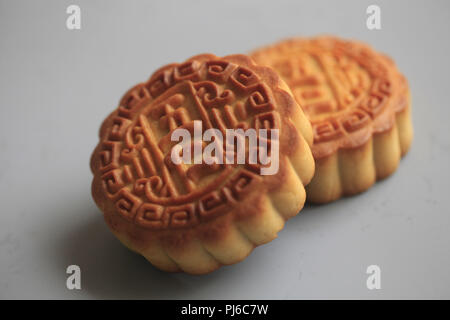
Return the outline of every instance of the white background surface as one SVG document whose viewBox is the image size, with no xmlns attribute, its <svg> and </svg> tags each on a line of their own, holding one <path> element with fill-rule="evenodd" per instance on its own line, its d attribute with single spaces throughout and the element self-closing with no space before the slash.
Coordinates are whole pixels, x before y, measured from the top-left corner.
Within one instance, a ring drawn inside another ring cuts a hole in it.
<svg viewBox="0 0 450 320">
<path fill-rule="evenodd" d="M 188 299 L 219 298 L 278 299 L 316 298 L 450 298 L 450 176 L 448 168 L 450 154 L 449 57 L 450 3 L 445 1 L 209 1 L 1 1 L 0 6 L 0 272 L 0 298 L 113 298 Z M 363 40 L 393 57 L 410 82 L 413 101 L 414 141 L 411 150 L 394 175 L 363 194 L 324 206 L 307 207 L 287 224 L 276 240 L 255 250 L 244 262 L 203 276 L 164 273 L 157 270 L 142 258 L 128 251 L 109 232 L 90 196 L 89 157 L 97 142 L 98 127 L 105 116 L 114 109 L 123 93 L 134 84 L 145 80 L 158 67 L 169 62 L 182 61 L 194 54 L 210 52 L 220 55 L 244 52 L 288 36 L 321 34 L 328 33 Z M 380 5 L 382 12 L 382 31 L 369 31 L 366 27 L 366 7 L 374 3 Z M 66 7 L 73 3 L 81 6 L 82 28 L 79 32 L 66 30 Z M 78 264 L 82 271 L 82 291 L 66 290 L 66 266 Z M 371 263 L 381 266 L 381 290 L 369 291 L 366 287 L 366 269 Z"/>
</svg>

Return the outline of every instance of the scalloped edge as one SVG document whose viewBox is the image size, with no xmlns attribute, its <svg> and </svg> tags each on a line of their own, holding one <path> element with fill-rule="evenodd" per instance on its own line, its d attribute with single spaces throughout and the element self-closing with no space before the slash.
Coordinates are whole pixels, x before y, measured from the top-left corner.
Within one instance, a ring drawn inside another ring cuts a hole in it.
<svg viewBox="0 0 450 320">
<path fill-rule="evenodd" d="M 408 95 L 408 106 L 401 111 L 395 114 L 395 119 L 394 124 L 389 130 L 374 134 L 365 144 L 357 148 L 351 149 L 339 149 L 339 151 L 327 157 L 315 160 L 316 166 L 316 172 L 310 184 L 306 187 L 307 195 L 307 201 L 313 203 L 321 204 L 334 201 L 344 196 L 351 196 L 365 191 L 371 187 L 376 181 L 383 179 L 391 175 L 396 171 L 401 159 L 409 150 L 413 137 L 413 130 L 411 116 L 411 105 L 410 98 Z"/>
<path fill-rule="evenodd" d="M 129 249 L 144 256 L 149 262 L 159 269 L 170 272 L 183 272 L 191 274 L 202 274 L 209 273 L 224 265 L 234 264 L 243 260 L 252 252 L 255 247 L 272 241 L 283 228 L 286 220 L 296 215 L 303 208 L 306 198 L 305 185 L 310 182 L 314 174 L 314 161 L 310 147 L 312 143 L 312 130 L 309 122 L 301 109 L 298 105 L 288 87 L 275 71 L 267 67 L 257 65 L 250 57 L 243 55 L 234 55 L 221 58 L 210 54 L 195 56 L 185 61 L 204 56 L 215 59 L 240 60 L 238 64 L 251 67 L 258 75 L 268 81 L 274 81 L 269 84 L 274 93 L 278 91 L 285 94 L 289 97 L 292 108 L 288 110 L 290 117 L 287 123 L 293 127 L 297 133 L 298 139 L 293 143 L 298 143 L 298 147 L 294 148 L 283 158 L 286 163 L 280 167 L 285 179 L 278 190 L 267 194 L 249 194 L 255 199 L 246 199 L 246 203 L 254 210 L 255 204 L 259 210 L 255 210 L 253 214 L 247 215 L 243 218 L 233 212 L 237 210 L 245 210 L 245 208 L 234 209 L 228 213 L 211 221 L 199 225 L 181 234 L 183 245 L 173 244 L 174 239 L 168 240 L 163 233 L 153 232 L 153 236 L 146 240 L 146 244 L 138 243 L 129 234 L 129 228 L 113 228 L 106 218 L 107 213 L 114 214 L 114 206 L 105 202 L 103 195 L 99 193 L 99 180 L 94 157 L 91 158 L 91 168 L 94 174 L 94 179 L 92 183 L 92 192 L 94 200 L 103 213 L 113 234 Z M 105 130 L 115 113 L 113 111 L 102 123 L 99 135 L 101 139 Z M 211 230 L 219 232 L 211 236 Z M 98 145 L 93 153 L 98 153 Z M 291 203 L 290 207 L 285 205 Z"/>
</svg>

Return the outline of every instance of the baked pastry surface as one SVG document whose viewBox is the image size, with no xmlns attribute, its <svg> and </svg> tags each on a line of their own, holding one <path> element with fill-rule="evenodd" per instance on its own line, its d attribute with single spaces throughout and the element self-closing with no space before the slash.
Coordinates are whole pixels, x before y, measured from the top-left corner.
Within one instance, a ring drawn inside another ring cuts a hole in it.
<svg viewBox="0 0 450 320">
<path fill-rule="evenodd" d="M 155 266 L 165 271 L 198 274 L 208 273 L 223 265 L 233 264 L 242 260 L 257 246 L 273 240 L 289 218 L 295 216 L 303 207 L 306 196 L 304 187 L 314 175 L 314 160 L 309 146 L 312 142 L 312 130 L 308 120 L 289 92 L 289 88 L 271 68 L 257 66 L 248 56 L 236 55 L 220 58 L 208 53 L 193 57 L 181 64 L 171 64 L 158 69 L 147 82 L 136 85 L 123 96 L 117 109 L 106 118 L 100 129 L 100 140 L 91 157 L 91 169 L 93 173 L 92 194 L 110 229 L 125 246 L 142 255 Z M 174 129 L 183 128 L 192 131 L 194 120 L 201 120 L 204 129 L 217 128 L 222 131 L 228 128 L 262 128 L 279 130 L 279 171 L 273 175 L 262 175 L 258 164 L 174 164 L 170 159 L 170 151 L 175 143 L 169 138 Z"/>
<path fill-rule="evenodd" d="M 315 203 L 326 203 L 347 195 L 351 195 L 367 190 L 377 180 L 387 177 L 395 171 L 402 156 L 406 154 L 410 146 L 412 138 L 412 126 L 410 114 L 410 97 L 408 85 L 404 76 L 400 74 L 392 60 L 386 56 L 376 52 L 369 46 L 357 41 L 348 41 L 334 37 L 324 36 L 313 38 L 297 38 L 286 40 L 254 52 L 250 55 L 257 63 L 275 68 L 289 86 L 294 96 L 311 122 L 314 134 L 312 150 L 316 165 L 316 172 L 311 182 L 307 187 L 307 201 Z"/>
</svg>

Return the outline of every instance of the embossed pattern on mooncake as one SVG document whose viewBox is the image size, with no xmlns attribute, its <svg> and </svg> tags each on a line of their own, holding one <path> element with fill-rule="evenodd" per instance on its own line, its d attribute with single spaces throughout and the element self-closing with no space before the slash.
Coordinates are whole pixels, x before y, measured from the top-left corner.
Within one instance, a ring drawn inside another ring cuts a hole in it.
<svg viewBox="0 0 450 320">
<path fill-rule="evenodd" d="M 181 64 L 171 64 L 156 71 L 147 82 L 136 85 L 125 94 L 118 107 L 104 122 L 100 131 L 100 141 L 92 156 L 91 167 L 95 177 L 92 186 L 93 196 L 111 230 L 129 248 L 143 255 L 154 265 L 164 270 L 201 274 L 216 270 L 220 265 L 236 263 L 246 257 L 254 247 L 272 240 L 283 226 L 285 220 L 297 214 L 305 200 L 304 186 L 313 177 L 314 163 L 306 138 L 311 144 L 312 132 L 307 120 L 279 77 L 269 68 L 256 66 L 247 56 L 237 55 L 221 58 L 208 54 L 194 57 Z M 228 129 L 266 128 L 280 130 L 280 172 L 271 176 L 260 176 L 260 164 L 175 164 L 171 161 L 170 152 L 174 144 L 170 138 L 173 131 L 182 128 L 192 132 L 195 121 L 201 121 L 204 129 L 216 128 L 223 133 Z"/>
<path fill-rule="evenodd" d="M 412 128 L 409 112 L 409 89 L 405 78 L 398 72 L 392 60 L 376 52 L 368 46 L 359 42 L 342 40 L 334 37 L 318 37 L 309 39 L 290 39 L 256 51 L 251 56 L 257 63 L 274 68 L 287 83 L 297 101 L 311 122 L 314 135 L 312 150 L 316 163 L 316 174 L 307 190 L 308 200 L 314 202 L 329 202 L 342 196 L 354 194 L 365 190 L 377 180 L 383 178 L 395 171 L 401 156 L 405 154 L 409 148 L 412 137 Z"/>
</svg>

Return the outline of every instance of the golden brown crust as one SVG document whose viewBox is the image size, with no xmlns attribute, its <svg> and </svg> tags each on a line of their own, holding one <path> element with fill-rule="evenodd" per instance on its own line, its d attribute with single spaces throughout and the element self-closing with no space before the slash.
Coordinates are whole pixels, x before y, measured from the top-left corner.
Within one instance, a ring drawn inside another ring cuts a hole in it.
<svg viewBox="0 0 450 320">
<path fill-rule="evenodd" d="M 401 155 L 405 154 L 412 140 L 412 128 L 409 115 L 409 92 L 406 79 L 400 74 L 392 60 L 386 56 L 378 53 L 365 44 L 354 41 L 346 41 L 335 37 L 325 36 L 308 39 L 290 39 L 256 51 L 251 56 L 258 63 L 272 67 L 277 70 L 290 87 L 298 103 L 302 107 L 312 124 L 314 135 L 312 150 L 316 163 L 316 173 L 311 183 L 307 188 L 308 201 L 322 203 L 337 199 L 343 195 L 350 195 L 366 190 L 378 179 L 384 178 L 396 170 Z"/>
<path fill-rule="evenodd" d="M 312 143 L 312 132 L 309 123 L 277 74 L 267 67 L 257 66 L 248 56 L 236 55 L 219 58 L 209 53 L 193 57 L 181 64 L 171 64 L 156 71 L 147 82 L 136 85 L 125 94 L 116 110 L 104 120 L 100 130 L 100 141 L 91 158 L 91 168 L 93 173 L 92 194 L 95 201 L 104 214 L 105 220 L 112 231 L 127 247 L 143 255 L 158 268 L 168 271 L 182 271 L 195 274 L 211 272 L 222 265 L 239 262 L 247 256 L 255 246 L 271 241 L 283 227 L 285 220 L 297 214 L 305 202 L 305 186 L 314 174 L 314 162 L 308 143 Z M 193 120 L 201 120 L 204 128 L 256 128 L 280 129 L 280 161 L 278 174 L 265 176 L 259 175 L 259 165 L 174 165 L 166 160 L 173 144 L 168 137 L 174 128 L 182 127 L 191 130 Z"/>
</svg>

